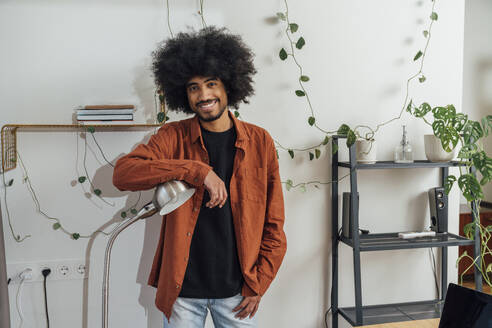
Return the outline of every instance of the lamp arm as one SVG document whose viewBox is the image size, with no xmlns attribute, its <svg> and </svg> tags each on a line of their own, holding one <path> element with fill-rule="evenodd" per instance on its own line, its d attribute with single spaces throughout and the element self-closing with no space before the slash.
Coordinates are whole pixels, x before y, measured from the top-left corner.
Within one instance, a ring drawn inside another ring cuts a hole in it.
<svg viewBox="0 0 492 328">
<path fill-rule="evenodd" d="M 153 215 L 158 212 L 158 210 L 152 201 L 143 206 L 143 207 L 135 217 L 129 219 L 113 232 L 107 244 L 105 255 L 104 267 L 103 284 L 102 288 L 103 296 L 103 311 L 102 328 L 108 328 L 108 309 L 109 287 L 110 265 L 111 252 L 113 244 L 116 238 L 119 234 L 121 232 L 129 226 L 141 219 L 149 217 Z"/>
</svg>

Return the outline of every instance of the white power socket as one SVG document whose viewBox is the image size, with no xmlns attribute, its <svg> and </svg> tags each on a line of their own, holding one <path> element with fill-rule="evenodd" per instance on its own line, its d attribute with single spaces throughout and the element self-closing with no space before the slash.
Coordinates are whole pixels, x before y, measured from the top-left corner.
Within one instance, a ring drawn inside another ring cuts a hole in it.
<svg viewBox="0 0 492 328">
<path fill-rule="evenodd" d="M 31 275 L 31 279 L 25 279 L 25 282 L 31 281 L 29 282 L 43 281 L 44 277 L 42 274 L 42 269 L 49 268 L 51 271 L 46 280 L 67 280 L 84 279 L 88 277 L 88 272 L 85 261 L 84 259 L 66 259 L 64 260 L 45 261 L 33 262 L 19 262 L 7 263 L 7 273 L 8 277 L 12 278 L 12 283 L 19 283 L 20 281 L 19 274 L 23 271 L 28 268 L 32 269 Z"/>
</svg>

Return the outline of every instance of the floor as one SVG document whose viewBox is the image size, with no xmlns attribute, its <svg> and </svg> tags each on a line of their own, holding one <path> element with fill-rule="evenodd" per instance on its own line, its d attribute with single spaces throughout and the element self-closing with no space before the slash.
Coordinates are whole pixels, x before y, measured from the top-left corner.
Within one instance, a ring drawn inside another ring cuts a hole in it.
<svg viewBox="0 0 492 328">
<path fill-rule="evenodd" d="M 488 285 L 485 282 L 483 285 L 483 292 L 487 293 L 488 294 L 492 295 L 492 288 Z M 465 281 L 464 283 L 463 281 L 463 286 L 466 287 L 470 288 L 475 289 L 475 285 L 474 281 Z"/>
</svg>

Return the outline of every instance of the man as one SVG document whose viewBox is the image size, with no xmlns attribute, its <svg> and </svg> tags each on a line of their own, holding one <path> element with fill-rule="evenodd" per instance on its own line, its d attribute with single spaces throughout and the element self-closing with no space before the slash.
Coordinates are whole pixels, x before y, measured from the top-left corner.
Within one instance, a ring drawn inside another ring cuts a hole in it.
<svg viewBox="0 0 492 328">
<path fill-rule="evenodd" d="M 274 143 L 268 132 L 257 126 L 238 120 L 227 107 L 238 108 L 240 102 L 247 102 L 247 98 L 253 94 L 252 77 L 256 71 L 253 65 L 253 54 L 238 36 L 230 34 L 224 29 L 209 27 L 197 32 L 180 34 L 164 43 L 154 54 L 153 69 L 157 85 L 165 92 L 165 100 L 170 110 L 196 114 L 191 118 L 163 125 L 147 144 L 140 144 L 134 151 L 118 160 L 114 168 L 113 183 L 120 190 L 145 190 L 172 179 L 184 181 L 196 189 L 194 196 L 180 207 L 163 218 L 159 240 L 148 283 L 157 288 L 156 306 L 165 313 L 164 327 L 203 327 L 209 310 L 216 327 L 257 327 L 255 316 L 261 299 L 275 276 L 286 252 L 286 238 L 283 230 L 284 208 L 282 189 Z"/>
</svg>

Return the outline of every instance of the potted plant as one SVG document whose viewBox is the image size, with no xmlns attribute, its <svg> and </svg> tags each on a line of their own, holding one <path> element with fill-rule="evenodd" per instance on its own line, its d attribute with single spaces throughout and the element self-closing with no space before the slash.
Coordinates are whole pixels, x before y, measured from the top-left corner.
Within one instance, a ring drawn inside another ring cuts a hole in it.
<svg viewBox="0 0 492 328">
<path fill-rule="evenodd" d="M 411 100 L 406 109 L 411 115 L 421 119 L 433 129 L 433 135 L 438 141 L 442 151 L 449 154 L 458 149 L 459 144 L 458 160 L 461 165 L 459 176 L 449 175 L 445 183 L 445 192 L 448 194 L 456 180 L 460 189 L 472 209 L 473 222 L 466 225 L 464 229 L 465 235 L 471 239 L 475 238 L 475 230 L 479 228 L 482 260 L 486 255 L 492 255 L 492 251 L 488 247 L 487 243 L 491 239 L 492 226 L 483 227 L 480 222 L 480 203 L 484 196 L 482 187 L 492 180 L 492 160 L 484 150 L 482 142 L 492 131 L 492 115 L 485 116 L 480 122 L 469 119 L 467 114 L 457 113 L 454 105 L 431 107 L 426 101 L 417 107 Z M 492 286 L 492 281 L 489 275 L 492 271 L 492 263 L 483 263 L 479 269 L 488 286 Z M 457 261 L 465 257 L 471 259 L 474 265 L 478 257 L 473 258 L 465 252 Z M 475 170 L 480 174 L 480 182 L 475 173 Z M 466 273 L 467 269 L 462 275 Z"/>
</svg>

